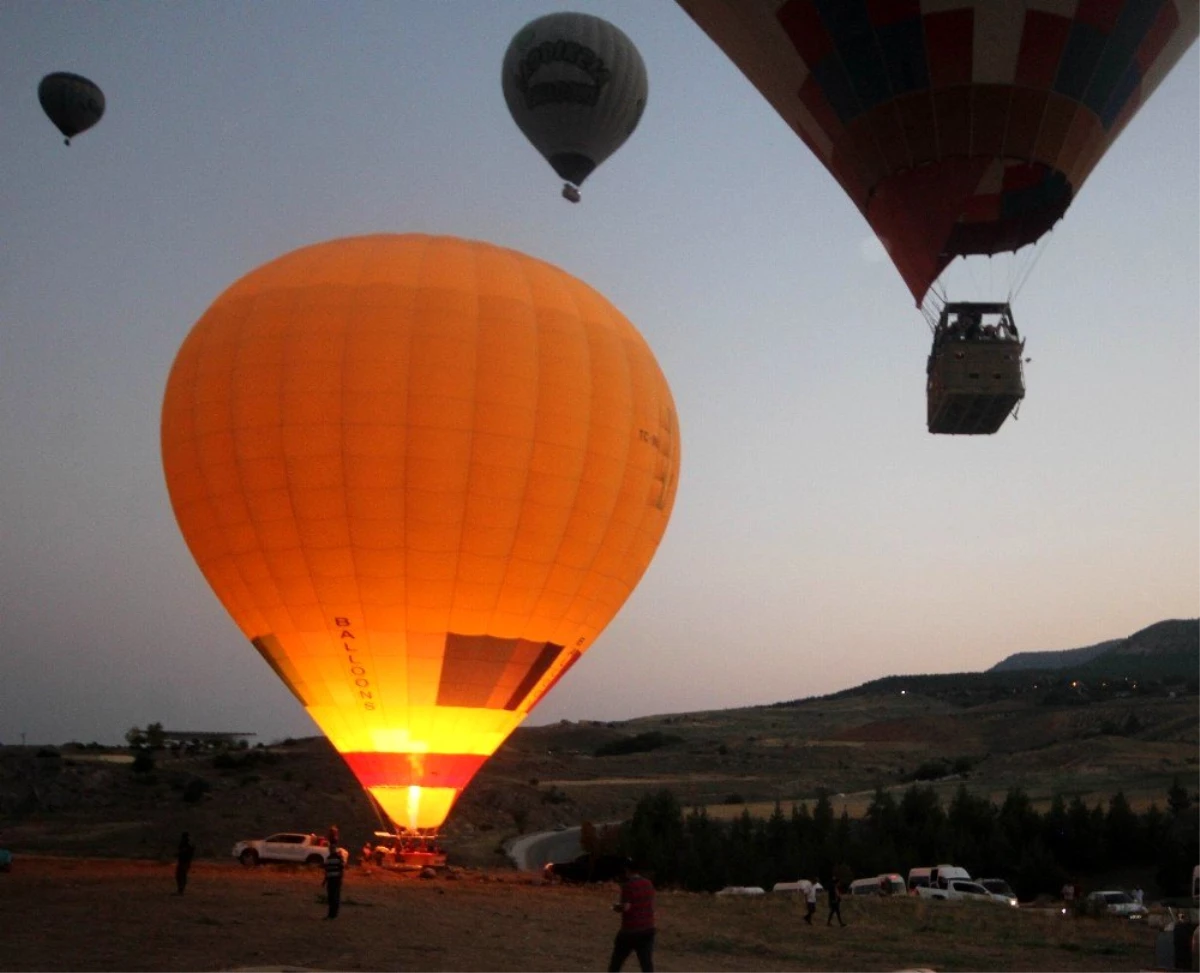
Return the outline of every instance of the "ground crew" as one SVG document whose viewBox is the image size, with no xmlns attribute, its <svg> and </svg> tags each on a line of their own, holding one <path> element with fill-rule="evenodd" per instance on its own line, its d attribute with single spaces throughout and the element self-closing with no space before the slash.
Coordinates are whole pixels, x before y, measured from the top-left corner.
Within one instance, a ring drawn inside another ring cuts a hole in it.
<svg viewBox="0 0 1200 973">
<path fill-rule="evenodd" d="M 327 919 L 333 919 L 337 917 L 339 911 L 341 890 L 344 873 L 344 863 L 338 846 L 331 843 L 325 862 L 323 884 L 326 890 L 328 909 Z"/>
</svg>

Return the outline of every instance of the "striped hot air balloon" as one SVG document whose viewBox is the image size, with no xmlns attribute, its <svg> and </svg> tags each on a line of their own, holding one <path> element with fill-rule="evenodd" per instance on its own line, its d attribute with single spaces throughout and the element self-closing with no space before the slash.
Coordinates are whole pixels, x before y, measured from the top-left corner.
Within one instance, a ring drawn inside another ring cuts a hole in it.
<svg viewBox="0 0 1200 973">
<path fill-rule="evenodd" d="M 1061 218 L 1104 153 L 1196 37 L 1200 14 L 1198 0 L 677 0 L 680 5 L 745 74 L 842 186 L 882 241 L 918 305 L 944 269 L 957 257 L 1014 251 L 1038 240 Z"/>
</svg>

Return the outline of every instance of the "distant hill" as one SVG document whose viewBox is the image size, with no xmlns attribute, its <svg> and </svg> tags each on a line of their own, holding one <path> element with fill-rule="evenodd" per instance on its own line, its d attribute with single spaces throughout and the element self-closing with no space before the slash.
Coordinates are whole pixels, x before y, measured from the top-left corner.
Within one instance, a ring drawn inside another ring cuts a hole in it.
<svg viewBox="0 0 1200 973">
<path fill-rule="evenodd" d="M 1092 674 L 1127 675 L 1162 675 L 1178 671 L 1182 674 L 1195 674 L 1200 653 L 1200 619 L 1163 620 L 1122 639 L 1116 639 L 1081 648 L 1053 651 L 1021 652 L 1008 657 L 986 671 L 993 673 L 1029 670 L 1058 670 L 1084 668 Z"/>
<path fill-rule="evenodd" d="M 1030 697 L 1048 704 L 1127 696 L 1132 693 L 1146 696 L 1196 693 L 1200 685 L 1200 619 L 1160 621 L 1126 638 L 1070 650 L 1017 653 L 983 672 L 889 675 L 823 698 L 832 700 L 868 696 L 880 693 L 918 693 L 962 708 L 1019 697 Z M 772 704 L 780 709 L 809 703 L 805 698 Z"/>
<path fill-rule="evenodd" d="M 1109 651 L 1122 644 L 1124 640 L 1114 639 L 1091 646 L 1064 650 L 1032 651 L 1016 653 L 990 668 L 987 672 L 1005 672 L 1023 670 L 1049 670 L 1069 668 L 1086 663 L 1092 659 Z"/>
</svg>

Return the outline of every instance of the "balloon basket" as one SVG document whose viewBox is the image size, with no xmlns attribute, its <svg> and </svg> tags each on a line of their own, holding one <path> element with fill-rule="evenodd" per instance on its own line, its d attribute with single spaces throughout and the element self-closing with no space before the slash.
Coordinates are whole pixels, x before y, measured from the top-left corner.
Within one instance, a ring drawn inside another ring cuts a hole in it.
<svg viewBox="0 0 1200 973">
<path fill-rule="evenodd" d="M 1019 339 L 1008 304 L 964 303 L 947 304 L 941 312 L 927 366 L 927 424 L 929 432 L 935 434 L 990 434 L 995 433 L 1024 397 L 1025 389 L 1022 370 L 1023 340 Z"/>
</svg>

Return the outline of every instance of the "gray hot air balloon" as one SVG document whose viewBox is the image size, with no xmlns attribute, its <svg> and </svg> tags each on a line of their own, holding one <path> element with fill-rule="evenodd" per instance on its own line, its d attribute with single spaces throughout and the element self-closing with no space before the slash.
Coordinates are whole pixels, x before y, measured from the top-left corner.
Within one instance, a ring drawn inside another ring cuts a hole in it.
<svg viewBox="0 0 1200 973">
<path fill-rule="evenodd" d="M 105 107 L 105 97 L 100 88 L 87 78 L 68 72 L 57 72 L 46 75 L 41 81 L 38 88 L 38 99 L 45 113 L 64 136 L 65 144 L 70 144 L 70 138 L 94 126 L 102 117 Z"/>
<path fill-rule="evenodd" d="M 565 182 L 563 196 L 577 203 L 579 199 L 578 187 L 594 169 L 621 146 L 637 126 L 647 101 L 647 76 L 644 62 L 631 40 L 618 28 L 598 17 L 576 12 L 560 12 L 537 18 L 522 28 L 509 44 L 502 66 L 502 86 L 507 105 L 519 128 Z"/>
</svg>

